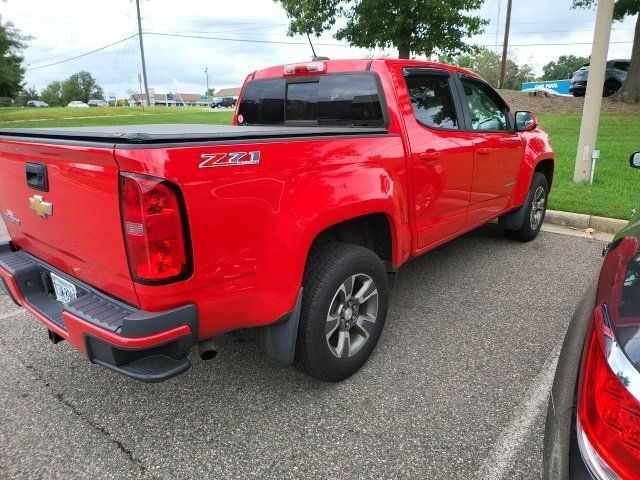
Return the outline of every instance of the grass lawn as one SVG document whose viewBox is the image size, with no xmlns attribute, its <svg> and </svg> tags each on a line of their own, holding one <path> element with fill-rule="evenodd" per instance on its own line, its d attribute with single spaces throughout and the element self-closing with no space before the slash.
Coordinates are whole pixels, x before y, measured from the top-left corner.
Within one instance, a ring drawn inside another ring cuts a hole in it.
<svg viewBox="0 0 640 480">
<path fill-rule="evenodd" d="M 553 189 L 549 201 L 549 208 L 553 209 L 625 219 L 629 218 L 634 207 L 640 207 L 640 171 L 632 169 L 628 162 L 631 153 L 640 149 L 640 116 L 631 114 L 603 114 L 600 122 L 597 147 L 601 152 L 601 157 L 597 162 L 593 186 L 573 183 L 573 174 L 580 124 L 580 115 L 539 114 L 539 123 L 549 133 L 556 156 L 556 170 Z"/>
<path fill-rule="evenodd" d="M 630 215 L 632 208 L 640 206 L 638 191 L 640 186 L 640 171 L 635 171 L 628 166 L 628 159 L 631 152 L 640 149 L 640 116 L 631 114 L 602 114 L 597 148 L 601 151 L 601 157 L 598 161 L 593 185 L 576 185 L 572 180 L 580 123 L 580 115 L 550 114 L 539 114 L 540 125 L 550 133 L 556 156 L 556 173 L 549 206 L 553 209 L 627 219 Z M 230 124 L 233 111 L 213 111 L 207 108 L 187 107 L 154 107 L 143 110 L 139 107 L 106 107 L 85 109 L 57 108 L 0 108 L 0 127 L 33 127 L 119 125 L 161 123 L 197 123 Z"/>
<path fill-rule="evenodd" d="M 59 127 L 142 124 L 161 123 L 200 123 L 229 124 L 233 114 L 232 110 L 215 111 L 209 108 L 191 107 L 157 107 L 147 108 L 143 111 L 141 107 L 113 107 L 71 108 L 59 107 L 57 108 L 0 108 L 0 127 L 14 128 L 35 127 Z"/>
</svg>

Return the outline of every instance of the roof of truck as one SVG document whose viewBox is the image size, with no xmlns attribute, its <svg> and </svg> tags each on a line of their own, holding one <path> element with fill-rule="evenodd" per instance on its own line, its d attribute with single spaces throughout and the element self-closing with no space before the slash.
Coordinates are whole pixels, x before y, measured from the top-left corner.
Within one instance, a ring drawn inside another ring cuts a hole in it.
<svg viewBox="0 0 640 480">
<path fill-rule="evenodd" d="M 326 73 L 337 73 L 344 72 L 365 71 L 370 70 L 373 64 L 379 62 L 388 65 L 400 65 L 408 67 L 436 68 L 478 76 L 475 73 L 460 67 L 437 62 L 418 60 L 381 58 L 379 59 L 346 59 L 324 60 L 293 62 L 287 64 L 277 65 L 253 72 L 250 76 L 252 78 L 265 78 L 282 77 L 284 72 L 284 67 L 288 65 L 306 64 L 320 62 L 324 63 L 326 68 Z"/>
</svg>

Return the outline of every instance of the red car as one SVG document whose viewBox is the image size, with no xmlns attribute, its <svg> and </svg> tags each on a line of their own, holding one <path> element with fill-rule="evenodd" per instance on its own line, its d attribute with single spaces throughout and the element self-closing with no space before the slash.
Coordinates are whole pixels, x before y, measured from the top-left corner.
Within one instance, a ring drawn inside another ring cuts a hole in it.
<svg viewBox="0 0 640 480">
<path fill-rule="evenodd" d="M 554 157 L 549 141 L 531 112 L 512 112 L 500 96 L 477 75 L 458 68 L 431 62 L 388 60 L 324 61 L 278 66 L 252 73 L 246 78 L 231 126 L 171 125 L 0 130 L 0 210 L 13 240 L 0 248 L 0 275 L 15 301 L 32 312 L 47 328 L 52 341 L 68 340 L 94 362 L 139 380 L 159 382 L 189 369 L 188 351 L 198 343 L 203 357 L 213 357 L 212 336 L 237 329 L 257 328 L 260 345 L 267 357 L 286 365 L 296 360 L 311 376 L 328 381 L 342 380 L 360 368 L 374 349 L 386 320 L 389 290 L 400 264 L 497 217 L 509 237 L 526 242 L 536 237 L 543 220 L 554 169 Z"/>
<path fill-rule="evenodd" d="M 584 295 L 573 316 L 564 341 L 550 398 L 546 422 L 544 456 L 545 479 L 584 479 L 593 478 L 597 480 L 640 479 L 640 215 L 635 210 L 628 226 L 620 232 L 604 250 L 604 261 L 598 278 Z M 633 167 L 640 168 L 640 151 L 631 156 L 630 162 Z"/>
</svg>

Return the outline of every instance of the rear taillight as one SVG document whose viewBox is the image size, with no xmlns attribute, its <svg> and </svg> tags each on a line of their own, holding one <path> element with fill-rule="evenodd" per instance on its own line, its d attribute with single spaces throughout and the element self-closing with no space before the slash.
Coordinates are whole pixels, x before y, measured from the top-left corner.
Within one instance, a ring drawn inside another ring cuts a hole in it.
<svg viewBox="0 0 640 480">
<path fill-rule="evenodd" d="M 189 251 L 187 228 L 183 202 L 178 188 L 166 180 L 130 174 L 120 174 L 120 189 L 123 229 L 130 270 L 135 282 L 146 284 L 168 283 L 186 278 L 190 273 L 191 265 Z"/>
<path fill-rule="evenodd" d="M 640 396 L 638 379 L 640 375 L 618 344 L 610 328 L 607 311 L 604 306 L 598 306 L 594 312 L 593 327 L 586 349 L 582 367 L 578 401 L 578 438 L 582 457 L 596 479 L 640 479 Z"/>
</svg>

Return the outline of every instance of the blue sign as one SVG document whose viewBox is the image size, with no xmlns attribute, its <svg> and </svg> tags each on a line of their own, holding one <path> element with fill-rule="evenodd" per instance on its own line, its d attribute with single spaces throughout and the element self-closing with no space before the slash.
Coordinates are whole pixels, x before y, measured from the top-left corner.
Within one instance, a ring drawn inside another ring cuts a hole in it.
<svg viewBox="0 0 640 480">
<path fill-rule="evenodd" d="M 522 84 L 521 90 L 529 89 L 537 87 L 543 87 L 548 89 L 553 90 L 561 94 L 569 94 L 570 79 L 564 80 L 555 80 L 535 82 L 527 82 Z"/>
</svg>

